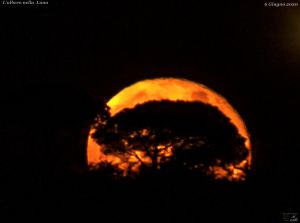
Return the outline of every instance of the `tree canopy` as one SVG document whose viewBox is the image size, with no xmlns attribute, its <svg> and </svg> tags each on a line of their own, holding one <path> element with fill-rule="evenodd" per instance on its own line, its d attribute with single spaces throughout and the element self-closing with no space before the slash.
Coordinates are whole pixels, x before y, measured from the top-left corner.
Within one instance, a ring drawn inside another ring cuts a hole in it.
<svg viewBox="0 0 300 223">
<path fill-rule="evenodd" d="M 237 164 L 246 158 L 248 154 L 248 150 L 245 146 L 245 139 L 239 134 L 237 129 L 223 113 L 216 107 L 199 102 L 190 102 L 152 101 L 141 105 L 137 105 L 134 109 L 126 109 L 112 117 L 108 118 L 105 123 L 96 125 L 96 130 L 93 136 L 97 143 L 103 145 L 104 152 L 108 154 L 135 156 L 143 167 L 156 171 L 160 169 L 171 171 L 188 170 L 193 170 L 198 169 L 202 172 L 206 172 L 212 166 L 219 166 L 224 167 L 230 163 Z"/>
</svg>

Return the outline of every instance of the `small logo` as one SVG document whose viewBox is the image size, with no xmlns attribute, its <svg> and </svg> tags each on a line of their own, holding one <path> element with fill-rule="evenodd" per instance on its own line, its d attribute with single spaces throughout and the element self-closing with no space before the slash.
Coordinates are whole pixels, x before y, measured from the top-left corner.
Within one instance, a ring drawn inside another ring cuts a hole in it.
<svg viewBox="0 0 300 223">
<path fill-rule="evenodd" d="M 284 222 L 298 222 L 298 213 L 282 213 L 282 218 Z"/>
</svg>

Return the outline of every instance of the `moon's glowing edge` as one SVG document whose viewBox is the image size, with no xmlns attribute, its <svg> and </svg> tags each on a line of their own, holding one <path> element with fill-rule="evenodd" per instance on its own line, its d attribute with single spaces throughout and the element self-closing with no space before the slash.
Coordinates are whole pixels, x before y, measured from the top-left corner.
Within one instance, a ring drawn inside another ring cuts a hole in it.
<svg viewBox="0 0 300 223">
<path fill-rule="evenodd" d="M 180 100 L 193 102 L 197 101 L 215 106 L 227 117 L 228 117 L 238 130 L 239 134 L 245 138 L 245 145 L 249 152 L 246 162 L 249 169 L 252 158 L 251 150 L 250 135 L 247 130 L 246 126 L 238 112 L 234 109 L 224 97 L 204 85 L 184 79 L 172 78 L 157 78 L 155 79 L 151 79 L 140 81 L 123 89 L 109 100 L 107 104 L 110 108 L 110 112 L 112 116 L 125 109 L 134 108 L 136 105 L 145 103 L 149 101 L 156 101 L 165 100 L 176 101 Z M 87 150 L 88 162 L 89 164 L 101 162 L 102 159 L 114 163 L 120 162 L 113 156 L 105 155 L 100 152 L 101 147 L 91 138 L 91 135 L 94 130 L 92 129 L 89 136 Z"/>
</svg>

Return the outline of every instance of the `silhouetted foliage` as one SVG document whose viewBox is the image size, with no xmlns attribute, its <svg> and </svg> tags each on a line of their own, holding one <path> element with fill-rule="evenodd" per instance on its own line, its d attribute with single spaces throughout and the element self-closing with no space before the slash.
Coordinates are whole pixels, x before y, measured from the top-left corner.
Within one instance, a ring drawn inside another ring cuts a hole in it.
<svg viewBox="0 0 300 223">
<path fill-rule="evenodd" d="M 110 180 L 112 179 L 116 180 L 118 177 L 122 176 L 123 171 L 121 170 L 116 166 L 108 162 L 101 162 L 90 167 L 89 172 L 90 176 L 92 174 L 94 174 L 102 180 L 106 178 L 106 179 Z"/>
<path fill-rule="evenodd" d="M 93 137 L 99 144 L 104 144 L 104 152 L 108 154 L 128 154 L 137 158 L 145 169 L 150 169 L 153 171 L 160 169 L 168 171 L 181 171 L 195 169 L 205 172 L 212 166 L 219 166 L 224 167 L 230 163 L 237 164 L 247 157 L 248 151 L 245 147 L 244 143 L 245 139 L 239 134 L 235 126 L 217 108 L 210 105 L 198 102 L 178 102 L 164 101 L 156 102 L 154 101 L 139 105 L 132 109 L 124 110 L 108 120 L 105 124 L 98 124 Z M 151 159 L 151 167 L 144 162 L 137 153 L 138 151 L 142 152 Z"/>
</svg>

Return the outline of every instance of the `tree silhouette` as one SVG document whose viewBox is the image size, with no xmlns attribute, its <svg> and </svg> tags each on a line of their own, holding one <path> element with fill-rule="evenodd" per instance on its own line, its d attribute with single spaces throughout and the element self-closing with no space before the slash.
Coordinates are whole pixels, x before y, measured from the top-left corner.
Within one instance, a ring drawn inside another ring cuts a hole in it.
<svg viewBox="0 0 300 223">
<path fill-rule="evenodd" d="M 207 172 L 211 166 L 217 166 L 226 167 L 229 163 L 237 164 L 247 157 L 248 151 L 244 144 L 245 139 L 239 134 L 236 128 L 227 117 L 222 114 L 217 108 L 210 105 L 198 102 L 188 102 L 154 101 L 137 106 L 133 109 L 127 109 L 108 119 L 107 123 L 97 125 L 93 138 L 100 144 L 104 145 L 104 152 L 110 154 L 134 156 L 140 162 L 142 167 L 149 168 L 153 171 L 160 169 L 169 171 L 190 170 L 198 169 L 203 172 Z M 146 159 L 140 156 L 141 152 L 152 161 L 150 162 L 145 162 Z"/>
</svg>

